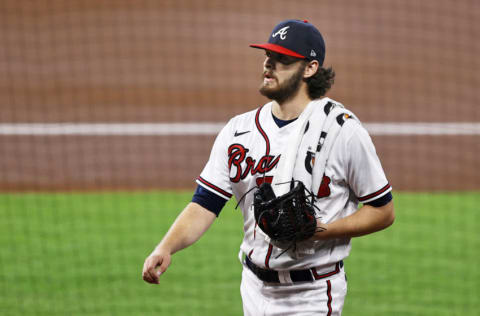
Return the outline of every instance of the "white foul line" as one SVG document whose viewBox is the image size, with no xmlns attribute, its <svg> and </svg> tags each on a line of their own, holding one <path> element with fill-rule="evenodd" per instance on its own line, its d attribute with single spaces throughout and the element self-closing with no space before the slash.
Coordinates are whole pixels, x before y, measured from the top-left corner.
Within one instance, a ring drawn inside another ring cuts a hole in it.
<svg viewBox="0 0 480 316">
<path fill-rule="evenodd" d="M 9 136 L 9 135 L 42 136 L 69 135 L 90 136 L 139 136 L 200 135 L 216 135 L 226 123 L 216 122 L 207 122 L 205 123 L 0 123 L 0 135 Z M 371 135 L 405 136 L 412 135 L 480 135 L 480 122 L 466 122 L 458 123 L 453 122 L 445 123 L 399 122 L 387 123 L 380 123 L 372 122 L 363 124 Z"/>
</svg>

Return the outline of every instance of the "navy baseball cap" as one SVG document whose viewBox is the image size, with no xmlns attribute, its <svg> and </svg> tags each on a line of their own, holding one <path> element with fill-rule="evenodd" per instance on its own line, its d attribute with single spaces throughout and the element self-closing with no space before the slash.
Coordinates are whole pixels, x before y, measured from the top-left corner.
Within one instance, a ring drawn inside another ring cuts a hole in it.
<svg viewBox="0 0 480 316">
<path fill-rule="evenodd" d="M 268 43 L 264 44 L 251 44 L 250 47 L 269 50 L 282 54 L 309 60 L 317 60 L 322 66 L 325 58 L 325 45 L 323 37 L 316 27 L 311 24 L 306 20 L 285 20 L 276 25 L 269 38 Z"/>
</svg>

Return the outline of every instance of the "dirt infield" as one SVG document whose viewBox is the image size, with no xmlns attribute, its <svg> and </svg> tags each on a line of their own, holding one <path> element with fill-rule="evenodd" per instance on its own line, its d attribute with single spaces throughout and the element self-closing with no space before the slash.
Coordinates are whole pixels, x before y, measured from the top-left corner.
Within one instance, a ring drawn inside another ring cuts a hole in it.
<svg viewBox="0 0 480 316">
<path fill-rule="evenodd" d="M 270 1 L 179 1 L 49 1 L 48 5 L 7 0 L 0 4 L 0 123 L 97 122 L 224 122 L 231 116 L 254 108 L 266 102 L 257 92 L 263 56 L 261 51 L 248 48 L 248 43 L 265 41 L 275 23 L 286 18 L 305 18 L 316 24 L 325 36 L 327 47 L 326 66 L 333 66 L 337 74 L 336 83 L 329 96 L 345 104 L 365 122 L 480 122 L 479 66 L 480 6 L 478 1 L 414 0 L 388 2 L 377 0 L 363 2 L 343 0 L 326 2 L 304 1 L 301 6 Z M 5 136 L 0 136 L 0 190 L 77 190 L 194 188 L 194 180 L 207 160 L 214 136 Z M 374 136 L 377 150 L 394 188 L 401 190 L 480 190 L 479 136 Z"/>
</svg>

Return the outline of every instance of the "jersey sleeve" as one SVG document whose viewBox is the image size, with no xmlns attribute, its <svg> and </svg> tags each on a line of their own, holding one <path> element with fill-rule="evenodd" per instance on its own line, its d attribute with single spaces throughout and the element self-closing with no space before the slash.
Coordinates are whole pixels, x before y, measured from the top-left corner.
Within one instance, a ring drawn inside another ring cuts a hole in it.
<svg viewBox="0 0 480 316">
<path fill-rule="evenodd" d="M 232 196 L 232 190 L 229 176 L 228 159 L 228 143 L 232 134 L 232 119 L 221 131 L 217 136 L 211 151 L 209 159 L 200 175 L 196 180 L 197 184 L 201 186 L 205 189 L 227 200 L 229 200 Z"/>
<path fill-rule="evenodd" d="M 192 202 L 194 202 L 200 205 L 213 213 L 218 217 L 225 204 L 226 204 L 227 200 L 220 196 L 214 193 L 207 190 L 203 187 L 197 184 L 197 188 L 192 198 Z"/>
<path fill-rule="evenodd" d="M 346 176 L 348 184 L 355 194 L 360 203 L 366 204 L 381 198 L 388 194 L 392 189 L 386 177 L 379 158 L 378 157 L 374 145 L 370 136 L 363 126 L 357 122 L 352 120 L 348 122 L 352 125 L 349 136 L 345 144 L 343 151 L 344 162 L 346 166 Z"/>
</svg>

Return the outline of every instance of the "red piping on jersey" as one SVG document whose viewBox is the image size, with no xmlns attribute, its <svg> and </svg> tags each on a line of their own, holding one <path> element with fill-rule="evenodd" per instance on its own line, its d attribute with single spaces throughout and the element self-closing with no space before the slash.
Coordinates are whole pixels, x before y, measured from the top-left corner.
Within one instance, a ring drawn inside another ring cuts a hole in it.
<svg viewBox="0 0 480 316">
<path fill-rule="evenodd" d="M 377 196 L 383 193 L 389 189 L 390 189 L 390 185 L 388 182 L 387 185 L 381 189 L 371 194 L 358 198 L 359 201 L 362 202 L 368 200 Z"/>
<path fill-rule="evenodd" d="M 270 269 L 269 265 L 269 261 L 272 253 L 273 245 L 271 244 L 269 244 L 269 246 L 265 260 L 265 265 L 267 269 Z"/>
<path fill-rule="evenodd" d="M 255 123 L 257 128 L 264 139 L 266 144 L 266 152 L 265 156 L 269 156 L 270 150 L 270 143 L 267 135 L 260 125 L 259 116 L 263 106 L 257 110 L 255 117 Z M 273 248 L 273 244 L 269 244 L 269 246 L 265 260 L 265 265 L 267 269 L 270 269 L 269 265 L 269 261 L 272 253 Z"/>
<path fill-rule="evenodd" d="M 265 140 L 266 144 L 266 156 L 269 156 L 270 148 L 270 143 L 267 135 L 260 125 L 259 118 L 260 113 L 263 107 L 263 106 L 258 109 L 256 114 L 255 119 L 256 126 L 259 131 Z"/>
<path fill-rule="evenodd" d="M 327 285 L 327 295 L 328 299 L 327 303 L 328 311 L 327 316 L 331 316 L 332 314 L 332 307 L 331 305 L 332 301 L 331 288 L 331 284 L 330 280 L 328 280 L 326 281 Z"/>
<path fill-rule="evenodd" d="M 229 193 L 214 185 L 207 181 L 201 177 L 200 176 L 196 179 L 198 180 L 207 186 L 221 194 L 229 198 L 233 197 L 231 196 L 233 195 Z"/>
<path fill-rule="evenodd" d="M 251 249 L 251 250 L 248 255 L 249 259 L 251 259 L 251 256 L 254 250 L 255 249 Z"/>
</svg>

